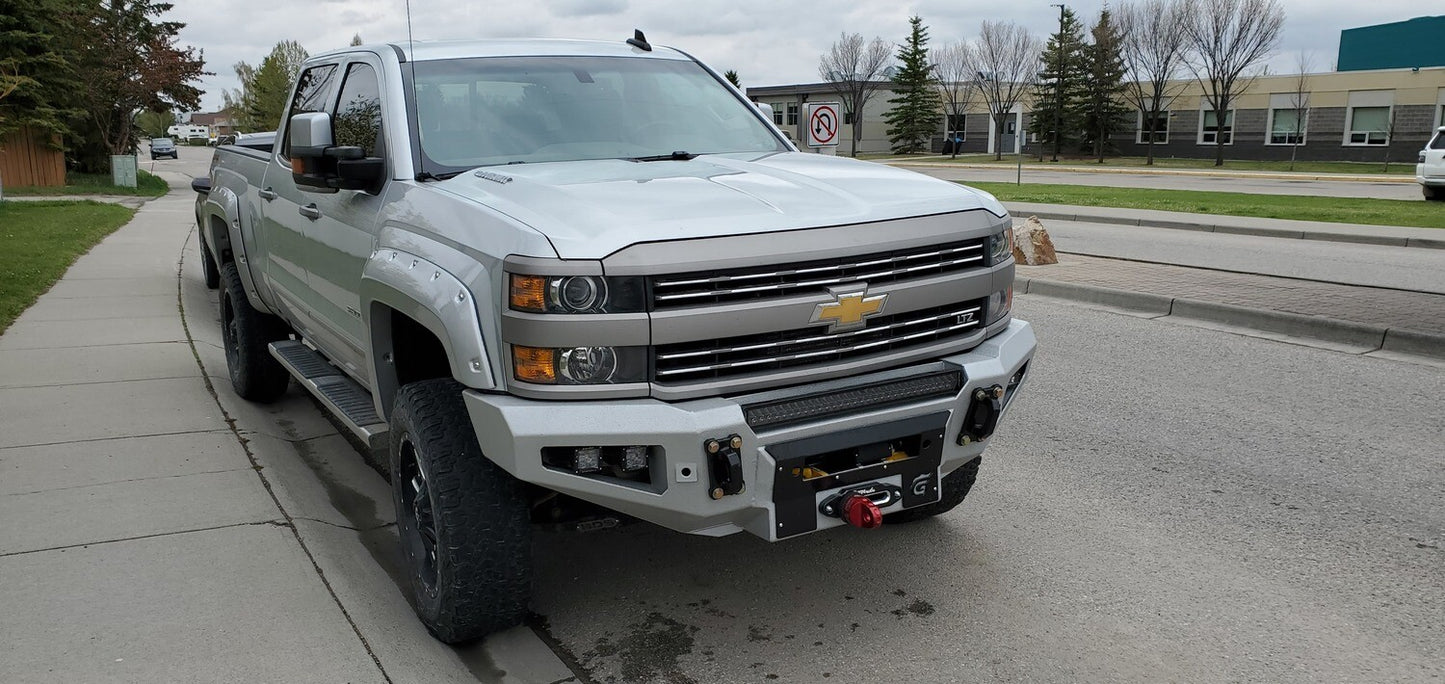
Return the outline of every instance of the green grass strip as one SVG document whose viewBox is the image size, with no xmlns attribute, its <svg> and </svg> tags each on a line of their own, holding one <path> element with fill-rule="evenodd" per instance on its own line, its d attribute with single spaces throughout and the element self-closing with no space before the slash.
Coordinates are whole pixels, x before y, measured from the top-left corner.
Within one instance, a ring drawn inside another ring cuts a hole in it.
<svg viewBox="0 0 1445 684">
<path fill-rule="evenodd" d="M 136 210 L 125 206 L 93 202 L 27 201 L 23 202 L 0 202 L 0 333 L 4 332 L 16 318 L 59 279 L 76 259 L 132 218 Z"/>
<path fill-rule="evenodd" d="M 1445 203 L 1403 200 L 1257 194 L 1183 190 L 1170 190 L 1025 183 L 969 182 L 965 184 L 990 192 L 1003 201 L 1155 210 L 1204 214 L 1391 226 L 1445 228 Z"/>
<path fill-rule="evenodd" d="M 100 195 L 114 195 L 158 197 L 167 193 L 170 187 L 164 179 L 140 169 L 137 176 L 137 187 L 133 188 L 113 185 L 110 174 L 87 174 L 73 173 L 67 174 L 67 185 L 42 187 L 28 186 L 4 187 L 4 194 L 16 196 Z"/>
</svg>

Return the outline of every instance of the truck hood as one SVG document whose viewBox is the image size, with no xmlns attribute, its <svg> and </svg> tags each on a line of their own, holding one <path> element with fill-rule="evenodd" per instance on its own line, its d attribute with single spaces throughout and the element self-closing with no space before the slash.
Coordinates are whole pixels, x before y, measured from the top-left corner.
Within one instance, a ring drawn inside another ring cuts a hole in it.
<svg viewBox="0 0 1445 684">
<path fill-rule="evenodd" d="M 635 243 L 767 232 L 850 224 L 981 209 L 1002 217 L 1006 211 L 992 195 L 949 182 L 880 164 L 813 153 L 704 155 L 690 160 L 639 162 L 613 159 L 488 167 L 459 175 L 435 186 L 501 212 L 547 236 L 561 259 L 599 259 Z"/>
</svg>

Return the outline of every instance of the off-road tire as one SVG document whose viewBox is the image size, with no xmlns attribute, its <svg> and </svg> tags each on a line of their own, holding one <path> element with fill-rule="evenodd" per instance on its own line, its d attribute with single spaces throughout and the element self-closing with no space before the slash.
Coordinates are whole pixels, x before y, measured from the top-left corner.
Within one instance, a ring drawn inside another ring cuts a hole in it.
<svg viewBox="0 0 1445 684">
<path fill-rule="evenodd" d="M 269 354 L 268 345 L 272 342 L 286 339 L 289 331 L 285 323 L 276 317 L 259 311 L 252 307 L 247 298 L 236 266 L 233 262 L 221 265 L 219 298 L 223 343 L 232 387 L 238 395 L 247 400 L 264 403 L 276 400 L 286 392 L 290 377 L 286 369 Z"/>
<path fill-rule="evenodd" d="M 884 515 L 884 522 L 889 524 L 908 523 L 948 512 L 962 503 L 975 483 L 981 460 L 981 456 L 959 467 L 942 479 L 942 489 L 940 501 Z"/>
<path fill-rule="evenodd" d="M 531 534 L 528 501 L 523 484 L 483 455 L 462 399 L 462 386 L 450 378 L 409 383 L 397 393 L 390 422 L 391 445 L 389 463 L 403 563 L 412 590 L 413 606 L 420 620 L 438 640 L 451 644 L 469 641 L 523 623 L 531 591 Z M 420 471 L 426 511 L 415 509 L 414 502 L 423 501 L 413 480 Z M 433 541 L 430 554 L 426 546 L 423 518 L 429 518 Z"/>
<path fill-rule="evenodd" d="M 209 289 L 218 289 L 220 282 L 220 273 L 212 256 L 205 242 L 204 238 L 200 238 L 200 261 L 204 284 Z"/>
<path fill-rule="evenodd" d="M 1422 190 L 1425 200 L 1430 201 L 1445 201 L 1445 188 L 1434 187 L 1426 185 L 1422 185 Z"/>
</svg>

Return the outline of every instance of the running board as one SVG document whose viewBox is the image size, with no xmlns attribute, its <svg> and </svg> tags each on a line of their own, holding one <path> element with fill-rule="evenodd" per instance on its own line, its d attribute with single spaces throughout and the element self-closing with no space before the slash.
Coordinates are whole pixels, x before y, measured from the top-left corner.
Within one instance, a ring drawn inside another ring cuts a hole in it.
<svg viewBox="0 0 1445 684">
<path fill-rule="evenodd" d="M 298 341 L 287 340 L 269 344 L 269 352 L 296 380 L 312 394 L 365 445 L 374 453 L 384 453 L 389 449 L 388 426 L 375 411 L 372 395 L 316 351 Z"/>
</svg>

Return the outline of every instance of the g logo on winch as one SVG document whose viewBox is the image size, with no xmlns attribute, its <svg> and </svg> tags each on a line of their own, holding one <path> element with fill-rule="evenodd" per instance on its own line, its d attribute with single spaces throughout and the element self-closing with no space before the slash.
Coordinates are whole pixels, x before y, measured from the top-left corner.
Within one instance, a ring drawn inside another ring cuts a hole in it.
<svg viewBox="0 0 1445 684">
<path fill-rule="evenodd" d="M 919 496 L 925 496 L 932 482 L 933 472 L 926 472 L 915 477 L 912 481 L 910 489 L 912 494 Z"/>
</svg>

